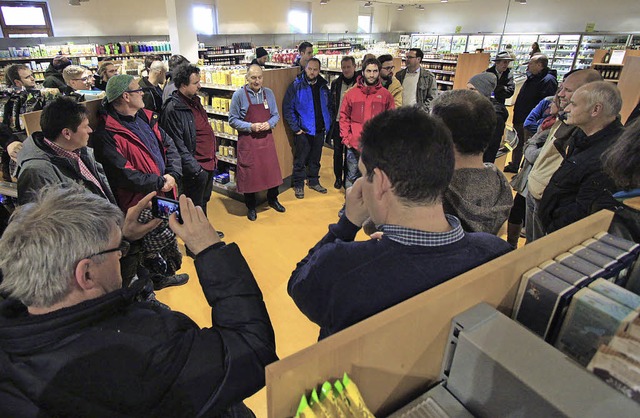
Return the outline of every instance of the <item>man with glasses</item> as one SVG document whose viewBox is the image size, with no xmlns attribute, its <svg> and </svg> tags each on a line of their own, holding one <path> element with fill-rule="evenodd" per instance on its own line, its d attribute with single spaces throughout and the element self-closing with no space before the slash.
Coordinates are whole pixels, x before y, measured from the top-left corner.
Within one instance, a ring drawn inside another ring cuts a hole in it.
<svg viewBox="0 0 640 418">
<path fill-rule="evenodd" d="M 126 254 L 126 240 L 136 240 L 148 232 L 148 227 L 136 221 L 153 194 L 147 195 L 124 216 L 119 208 L 99 197 L 75 187 L 46 189 L 34 203 L 20 208 L 0 240 L 0 267 L 5 276 L 0 289 L 9 295 L 0 308 L 0 416 L 77 416 L 104 417 L 127 416 L 206 416 L 243 417 L 254 416 L 241 401 L 264 386 L 266 366 L 277 359 L 273 329 L 259 288 L 237 245 L 222 243 L 201 210 L 182 195 L 180 199 L 181 225 L 173 214 L 169 225 L 196 255 L 195 265 L 204 296 L 211 307 L 212 327 L 201 328 L 186 315 L 139 301 L 144 282 L 138 281 L 126 289 L 122 285 L 120 258 Z"/>
<path fill-rule="evenodd" d="M 437 89 L 435 77 L 431 72 L 421 67 L 421 63 L 424 55 L 422 51 L 418 48 L 412 48 L 405 54 L 406 62 L 406 67 L 397 73 L 396 77 L 401 83 L 403 88 L 402 101 L 403 105 L 408 106 L 416 105 L 426 111 L 430 111 L 430 104 L 437 94 Z"/>
<path fill-rule="evenodd" d="M 403 105 L 403 89 L 402 85 L 398 79 L 394 77 L 394 70 L 395 68 L 393 58 L 390 54 L 385 54 L 378 57 L 378 61 L 381 63 L 380 74 L 380 80 L 383 86 L 390 92 L 394 99 L 395 107 L 397 108 Z"/>
<path fill-rule="evenodd" d="M 172 139 L 159 127 L 158 115 L 144 108 L 143 90 L 132 75 L 115 75 L 107 83 L 104 107 L 103 123 L 96 133 L 92 143 L 95 149 L 97 158 L 104 166 L 106 174 L 114 191 L 117 204 L 125 212 L 136 204 L 148 193 L 157 191 L 158 195 L 176 199 L 176 185 L 182 175 L 182 169 L 180 157 Z M 158 290 L 168 286 L 185 284 L 189 277 L 184 274 L 174 275 L 181 264 L 181 258 L 174 235 L 169 232 L 165 222 L 150 236 L 146 236 L 143 245 L 143 265 L 153 273 L 154 289 Z M 150 213 L 145 212 L 145 217 L 150 218 Z"/>
<path fill-rule="evenodd" d="M 63 69 L 63 77 L 67 85 L 65 88 L 61 89 L 61 93 L 66 96 L 68 96 L 78 101 L 84 101 L 84 96 L 76 91 L 90 89 L 88 82 L 88 78 L 85 74 L 85 68 L 81 66 L 71 65 Z"/>
</svg>

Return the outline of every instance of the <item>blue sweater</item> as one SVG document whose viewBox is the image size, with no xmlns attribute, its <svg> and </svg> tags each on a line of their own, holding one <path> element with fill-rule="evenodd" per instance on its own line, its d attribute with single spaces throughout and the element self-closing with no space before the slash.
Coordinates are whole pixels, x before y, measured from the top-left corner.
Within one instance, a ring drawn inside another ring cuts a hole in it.
<svg viewBox="0 0 640 418">
<path fill-rule="evenodd" d="M 288 283 L 288 292 L 300 310 L 312 321 L 321 327 L 319 339 L 326 337 L 426 290 L 446 281 L 511 250 L 511 246 L 496 236 L 485 233 L 465 233 L 463 238 L 455 243 L 434 247 L 404 245 L 383 236 L 381 240 L 371 240 L 360 242 L 353 242 L 359 229 L 344 216 L 336 224 L 330 225 L 328 233 L 297 266 Z"/>
</svg>

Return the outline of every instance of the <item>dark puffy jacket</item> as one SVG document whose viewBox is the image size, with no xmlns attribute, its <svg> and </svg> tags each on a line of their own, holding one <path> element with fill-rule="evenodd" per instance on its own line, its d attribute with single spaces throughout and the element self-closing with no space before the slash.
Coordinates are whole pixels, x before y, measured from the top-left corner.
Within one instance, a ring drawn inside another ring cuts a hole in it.
<svg viewBox="0 0 640 418">
<path fill-rule="evenodd" d="M 145 144 L 132 132 L 123 125 L 114 111 L 102 114 L 103 119 L 101 125 L 93 135 L 92 143 L 95 150 L 97 159 L 102 163 L 114 189 L 118 204 L 124 211 L 138 203 L 145 195 L 153 191 L 160 191 L 166 182 L 163 175 L 168 174 L 174 177 L 176 181 L 180 180 L 182 173 L 180 159 L 172 139 L 158 126 L 158 115 L 145 109 L 141 109 L 138 114 L 142 119 L 148 122 L 158 141 L 159 147 L 165 161 L 165 171 L 161 172 Z M 165 195 L 171 198 L 175 198 L 174 192 L 169 192 Z"/>
<path fill-rule="evenodd" d="M 211 307 L 212 328 L 201 328 L 186 315 L 157 307 L 145 302 L 135 301 L 146 281 L 140 280 L 129 287 L 45 315 L 28 315 L 25 307 L 17 301 L 7 300 L 0 304 L 0 416 L 31 418 L 49 416 L 64 417 L 212 417 L 237 404 L 264 386 L 266 365 L 277 360 L 273 330 L 258 286 L 238 247 L 234 244 L 217 244 L 199 253 L 194 263 L 206 300 Z"/>
<path fill-rule="evenodd" d="M 162 99 L 162 90 L 157 87 L 153 85 L 149 82 L 148 77 L 142 77 L 139 81 L 139 85 L 143 90 L 144 94 L 143 99 L 145 106 L 145 108 L 154 112 L 160 113 L 162 109 L 163 100 Z"/>
<path fill-rule="evenodd" d="M 82 176 L 77 162 L 57 155 L 44 141 L 44 135 L 40 132 L 36 132 L 27 139 L 18 155 L 17 183 L 19 204 L 29 203 L 44 185 L 59 183 L 79 183 L 94 194 L 104 197 L 112 203 L 116 202 L 102 167 L 94 158 L 93 150 L 88 147 L 84 147 L 79 150 L 81 159 L 101 185 L 102 191 L 92 182 L 85 180 Z"/>
<path fill-rule="evenodd" d="M 514 105 L 513 118 L 513 123 L 523 123 L 531 111 L 540 101 L 549 96 L 554 96 L 557 90 L 558 84 L 555 70 L 552 71 L 546 68 L 536 75 L 529 74 L 527 79 L 524 83 L 519 92 Z"/>
<path fill-rule="evenodd" d="M 388 90 L 383 87 L 379 80 L 376 85 L 370 86 L 366 85 L 361 75 L 357 80 L 356 88 L 352 88 L 345 94 L 340 111 L 340 133 L 343 144 L 350 148 L 354 148 L 360 151 L 360 138 L 364 123 L 375 116 L 387 110 L 395 108 L 394 98 Z"/>
<path fill-rule="evenodd" d="M 604 196 L 611 194 L 603 192 L 615 190 L 615 183 L 603 172 L 602 167 L 601 157 L 605 150 L 614 143 L 623 130 L 622 124 L 617 119 L 602 130 L 588 137 L 580 129 L 576 129 L 569 140 L 566 155 L 563 147 L 558 149 L 563 156 L 564 160 L 552 177 L 542 196 L 539 208 L 540 219 L 545 229 L 549 233 L 575 222 L 589 215 L 593 207 L 606 208 L 616 207 Z"/>
<path fill-rule="evenodd" d="M 515 91 L 515 84 L 512 73 L 508 67 L 501 75 L 498 79 L 496 88 L 494 90 L 494 97 L 499 103 L 504 104 L 506 99 L 512 97 Z M 493 66 L 486 70 L 486 72 L 490 72 L 494 74 L 498 77 L 498 75 L 495 64 Z"/>
<path fill-rule="evenodd" d="M 304 72 L 297 76 L 288 88 L 283 101 L 283 116 L 290 128 L 295 133 L 301 130 L 312 136 L 316 136 L 316 125 L 312 89 L 307 80 Z M 320 74 L 317 78 L 317 83 L 320 83 L 320 101 L 325 128 L 327 131 L 331 126 L 331 106 L 330 93 L 327 82 Z"/>
<path fill-rule="evenodd" d="M 190 107 L 181 99 L 179 91 L 175 90 L 164 104 L 162 110 L 160 120 L 160 125 L 174 141 L 182 162 L 182 174 L 185 179 L 193 178 L 202 169 L 195 157 L 196 143 L 196 128 L 193 113 Z"/>
<path fill-rule="evenodd" d="M 45 79 L 43 83 L 43 87 L 48 88 L 57 88 L 61 91 L 66 88 L 67 85 L 63 77 L 62 72 L 54 68 L 52 64 L 50 64 L 44 73 Z"/>
<path fill-rule="evenodd" d="M 340 128 L 339 124 L 336 120 L 340 110 L 340 94 L 342 89 L 342 85 L 346 82 L 342 74 L 340 74 L 337 78 L 332 81 L 330 87 L 330 95 L 332 104 L 331 109 L 332 110 L 331 115 L 332 122 L 331 129 L 328 135 L 332 139 L 334 136 L 334 130 L 337 130 L 337 134 Z M 354 74 L 352 84 L 347 84 L 348 88 L 352 88 L 356 85 L 357 74 Z"/>
</svg>

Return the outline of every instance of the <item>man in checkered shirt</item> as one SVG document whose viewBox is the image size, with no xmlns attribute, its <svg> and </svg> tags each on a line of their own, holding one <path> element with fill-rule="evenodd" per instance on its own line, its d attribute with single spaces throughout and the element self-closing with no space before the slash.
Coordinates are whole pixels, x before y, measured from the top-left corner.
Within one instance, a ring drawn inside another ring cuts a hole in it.
<svg viewBox="0 0 640 418">
<path fill-rule="evenodd" d="M 407 107 L 382 113 L 369 121 L 361 134 L 361 153 L 359 165 L 362 175 L 347 192 L 345 213 L 337 223 L 329 226 L 329 231 L 297 266 L 288 283 L 288 292 L 302 312 L 320 327 L 320 339 L 328 336 L 510 251 L 511 246 L 496 236 L 485 233 L 468 233 L 463 230 L 458 219 L 443 212 L 442 197 L 452 177 L 454 168 L 454 152 L 450 133 L 442 121 L 415 107 Z M 354 242 L 356 234 L 369 217 L 378 228 L 376 239 Z"/>
</svg>

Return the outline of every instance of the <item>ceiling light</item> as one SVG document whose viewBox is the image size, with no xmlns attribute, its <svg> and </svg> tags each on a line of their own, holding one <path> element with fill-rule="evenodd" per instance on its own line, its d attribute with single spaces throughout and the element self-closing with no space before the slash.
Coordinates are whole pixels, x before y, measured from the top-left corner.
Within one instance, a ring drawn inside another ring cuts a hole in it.
<svg viewBox="0 0 640 418">
<path fill-rule="evenodd" d="M 415 7 L 419 10 L 425 10 L 424 6 L 422 5 L 418 5 Z"/>
<path fill-rule="evenodd" d="M 324 5 L 328 4 L 328 1 L 330 0 L 320 0 L 320 5 Z"/>
<path fill-rule="evenodd" d="M 441 3 L 448 3 L 448 0 L 440 0 Z"/>
<path fill-rule="evenodd" d="M 364 7 L 372 7 L 373 5 L 374 4 L 370 1 L 366 1 L 368 2 L 365 2 Z"/>
<path fill-rule="evenodd" d="M 404 5 L 399 5 L 397 8 L 398 11 L 403 11 L 404 9 Z"/>
<path fill-rule="evenodd" d="M 527 4 L 527 0 L 514 0 L 517 2 L 521 4 L 525 5 Z"/>
<path fill-rule="evenodd" d="M 78 6 L 80 5 L 80 1 L 78 0 L 69 0 L 68 4 L 74 6 Z"/>
</svg>

